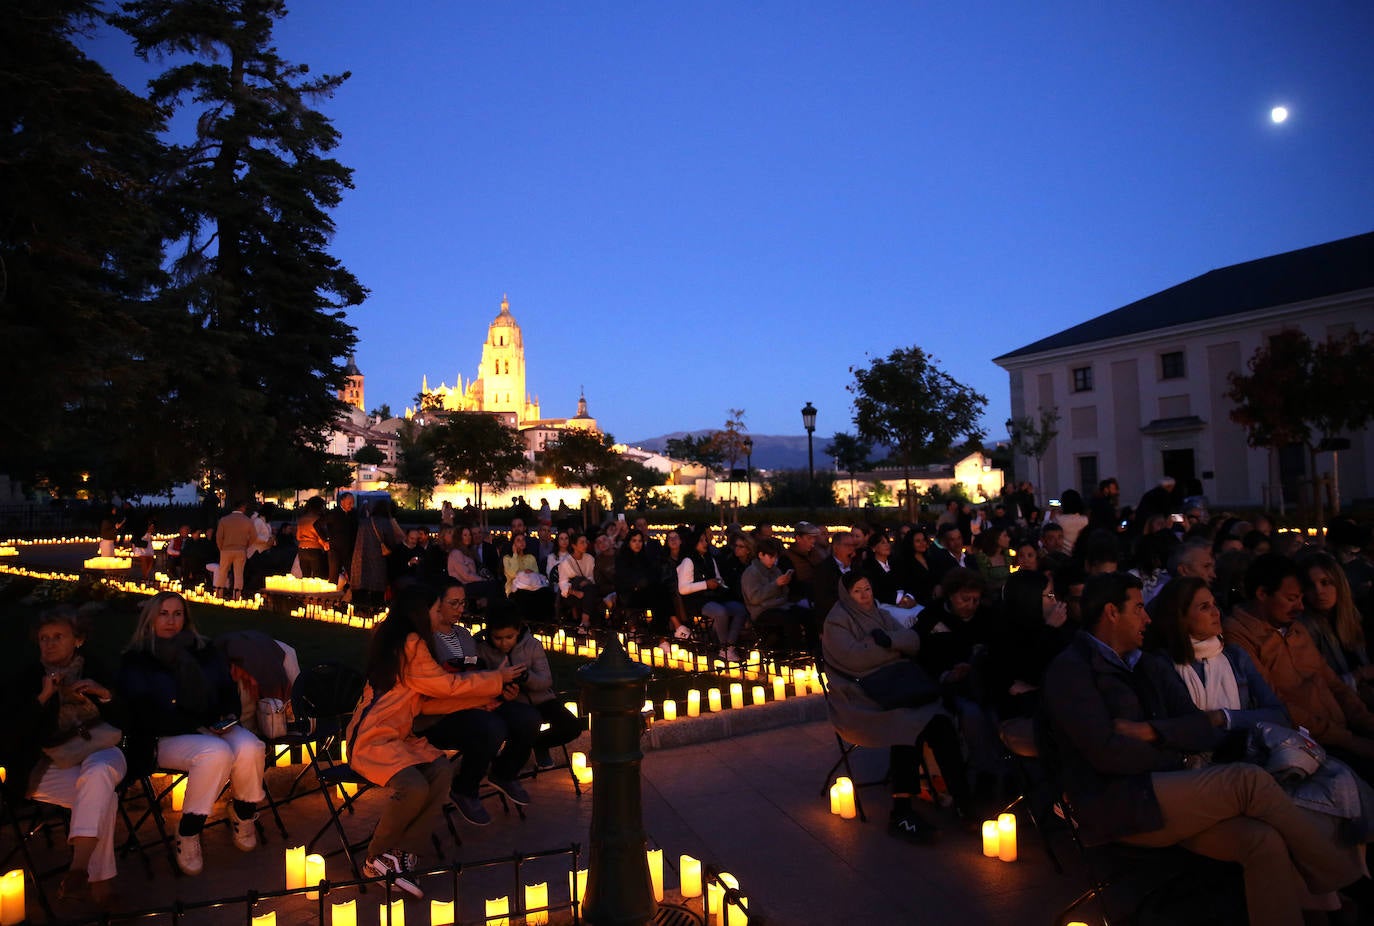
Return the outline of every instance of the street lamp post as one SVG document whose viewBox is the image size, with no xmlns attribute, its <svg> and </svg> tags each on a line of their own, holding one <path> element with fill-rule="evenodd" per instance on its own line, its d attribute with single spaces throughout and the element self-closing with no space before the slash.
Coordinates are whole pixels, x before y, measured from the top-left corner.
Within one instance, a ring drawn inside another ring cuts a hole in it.
<svg viewBox="0 0 1374 926">
<path fill-rule="evenodd" d="M 743 444 L 743 448 L 746 454 L 747 505 L 752 510 L 752 463 L 751 459 L 753 446 L 753 442 L 751 437 L 745 437 Z"/>
<path fill-rule="evenodd" d="M 808 440 L 808 499 L 809 507 L 814 510 L 815 506 L 814 491 L 814 470 L 813 437 L 816 423 L 817 409 L 808 401 L 801 411 L 802 417 Z"/>
</svg>

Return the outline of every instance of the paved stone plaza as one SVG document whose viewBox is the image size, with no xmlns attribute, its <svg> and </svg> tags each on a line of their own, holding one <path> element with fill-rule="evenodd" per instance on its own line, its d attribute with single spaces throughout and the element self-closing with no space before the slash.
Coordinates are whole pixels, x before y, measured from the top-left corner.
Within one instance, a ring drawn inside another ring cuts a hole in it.
<svg viewBox="0 0 1374 926">
<path fill-rule="evenodd" d="M 885 832 L 887 801 L 881 785 L 861 790 L 870 821 L 845 821 L 831 815 L 819 788 L 836 754 L 835 740 L 826 722 L 806 723 L 648 753 L 643 763 L 645 820 L 650 842 L 665 849 L 665 881 L 671 902 L 677 887 L 677 857 L 684 852 L 735 874 L 763 918 L 774 924 L 846 923 L 1005 924 L 1045 923 L 1082 888 L 1074 866 L 1066 877 L 1054 874 L 1035 836 L 1023 830 L 1019 860 L 1008 864 L 982 857 L 979 837 L 950 826 L 937 847 L 916 847 L 893 840 Z M 198 878 L 173 877 L 162 854 L 153 858 L 155 878 L 149 882 L 136 858 L 122 860 L 118 885 L 127 902 L 140 907 L 241 895 L 250 889 L 277 890 L 284 887 L 283 847 L 306 840 L 324 819 L 322 798 L 315 794 L 294 802 L 284 815 L 293 840 L 286 844 L 264 813 L 268 843 L 249 855 L 235 851 L 223 826 L 206 830 L 206 872 Z M 474 861 L 582 843 L 585 853 L 593 796 L 576 796 L 570 777 L 562 769 L 540 775 L 529 787 L 533 800 L 523 821 L 491 802 L 495 823 L 483 829 L 458 821 L 463 845 L 456 848 L 441 825 L 437 829 L 451 860 Z M 484 897 L 511 893 L 511 871 L 509 867 L 464 875 L 461 915 L 481 917 Z M 552 903 L 567 901 L 566 860 L 529 863 L 524 881 L 548 880 Z M 318 923 L 315 905 L 297 897 L 261 903 L 258 913 L 275 908 L 280 924 Z M 367 835 L 384 792 L 374 791 L 362 799 L 360 812 L 347 822 L 351 835 Z M 214 912 L 198 911 L 184 921 L 198 923 L 244 923 L 242 906 Z M 379 890 L 358 897 L 358 924 L 378 924 Z M 407 923 L 429 923 L 428 899 L 407 901 Z M 430 898 L 449 899 L 452 895 L 445 876 L 425 883 Z M 342 855 L 327 860 L 328 877 L 351 878 Z M 268 779 L 276 791 L 284 786 L 285 770 L 273 770 Z M 864 765 L 881 764 L 882 754 L 869 752 Z M 320 847 L 326 851 L 337 846 L 331 835 Z M 144 922 L 171 922 L 169 916 Z"/>
</svg>

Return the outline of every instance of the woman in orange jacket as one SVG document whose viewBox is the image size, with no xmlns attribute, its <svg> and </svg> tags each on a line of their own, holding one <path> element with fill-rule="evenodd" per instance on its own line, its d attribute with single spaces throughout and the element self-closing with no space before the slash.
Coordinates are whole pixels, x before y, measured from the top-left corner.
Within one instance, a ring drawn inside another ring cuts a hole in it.
<svg viewBox="0 0 1374 926">
<path fill-rule="evenodd" d="M 453 769 L 445 754 L 414 733 L 414 722 L 427 698 L 438 700 L 453 710 L 484 705 L 499 697 L 504 686 L 524 672 L 524 665 L 507 665 L 497 670 L 450 674 L 434 657 L 431 627 L 440 602 L 436 589 L 419 583 L 406 588 L 394 602 L 388 616 L 375 628 L 368 652 L 365 688 L 350 724 L 350 764 L 362 776 L 393 791 L 369 844 L 365 871 L 376 878 L 392 874 L 397 887 L 419 898 L 424 894 L 411 874 L 427 841 L 437 810 L 448 796 Z"/>
</svg>

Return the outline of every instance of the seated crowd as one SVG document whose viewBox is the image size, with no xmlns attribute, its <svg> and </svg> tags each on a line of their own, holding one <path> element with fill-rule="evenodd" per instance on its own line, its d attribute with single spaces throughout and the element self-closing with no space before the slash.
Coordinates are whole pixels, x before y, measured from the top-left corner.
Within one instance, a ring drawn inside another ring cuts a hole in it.
<svg viewBox="0 0 1374 926">
<path fill-rule="evenodd" d="M 1088 503 L 1071 490 L 1043 521 L 1022 490 L 981 512 L 953 502 L 935 524 L 859 525 L 836 532 L 802 521 L 786 546 L 770 529 L 679 527 L 656 539 L 643 521 L 614 520 L 589 532 L 516 522 L 499 543 L 486 528 L 445 524 L 433 541 L 422 527 L 403 532 L 384 503 L 370 511 L 308 503 L 295 526 L 301 570 L 334 578 L 391 609 L 373 632 L 363 695 L 348 732 L 354 769 L 394 792 L 369 847 L 368 869 L 419 895 L 408 875 L 424 850 L 435 807 L 447 799 L 474 825 L 490 822 L 477 793 L 483 780 L 518 804 L 530 800 L 518 777 L 530 758 L 546 766 L 549 748 L 576 737 L 580 724 L 557 703 L 545 655 L 525 623 L 562 622 L 579 634 L 615 625 L 669 641 L 705 641 L 725 662 L 739 661 L 747 647 L 823 658 L 837 730 L 853 742 L 890 748 L 891 835 L 922 844 L 939 830 L 916 797 L 924 752 L 930 750 L 958 817 L 969 827 L 1011 787 L 1008 742 L 1028 742 L 1085 844 L 1175 845 L 1241 866 L 1251 923 L 1298 923 L 1340 908 L 1344 888 L 1371 888 L 1362 851 L 1374 834 L 1374 618 L 1369 535 L 1350 522 L 1334 521 L 1324 547 L 1268 522 L 1208 516 L 1165 483 L 1132 513 L 1118 508 L 1112 479 Z M 122 777 L 158 766 L 187 770 L 192 777 L 177 837 L 178 864 L 190 874 L 203 866 L 198 836 L 215 795 L 231 784 L 230 821 L 237 846 L 252 849 L 255 806 L 262 797 L 262 743 L 234 720 L 233 668 L 220 650 L 196 634 L 181 596 L 165 592 L 151 599 L 115 676 L 78 652 L 85 632 L 76 616 L 58 611 L 39 626 L 40 662 L 6 702 L 26 733 L 9 732 L 5 757 L 36 799 L 73 806 L 71 889 L 101 896 L 112 873 L 110 793 Z M 129 726 L 125 748 L 95 748 L 72 767 L 35 748 L 91 722 Z M 476 640 L 461 624 L 471 609 L 483 612 L 487 630 Z M 102 784 L 84 791 L 72 784 L 83 768 Z"/>
</svg>

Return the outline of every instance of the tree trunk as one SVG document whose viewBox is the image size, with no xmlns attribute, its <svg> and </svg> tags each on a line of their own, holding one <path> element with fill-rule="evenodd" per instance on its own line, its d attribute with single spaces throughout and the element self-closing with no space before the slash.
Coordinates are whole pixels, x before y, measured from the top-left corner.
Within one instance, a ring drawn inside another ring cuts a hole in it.
<svg viewBox="0 0 1374 926">
<path fill-rule="evenodd" d="M 903 470 L 907 508 L 908 521 L 915 523 L 917 519 L 917 515 L 915 509 L 915 500 L 912 493 L 909 472 L 909 466 L 904 463 Z"/>
</svg>

